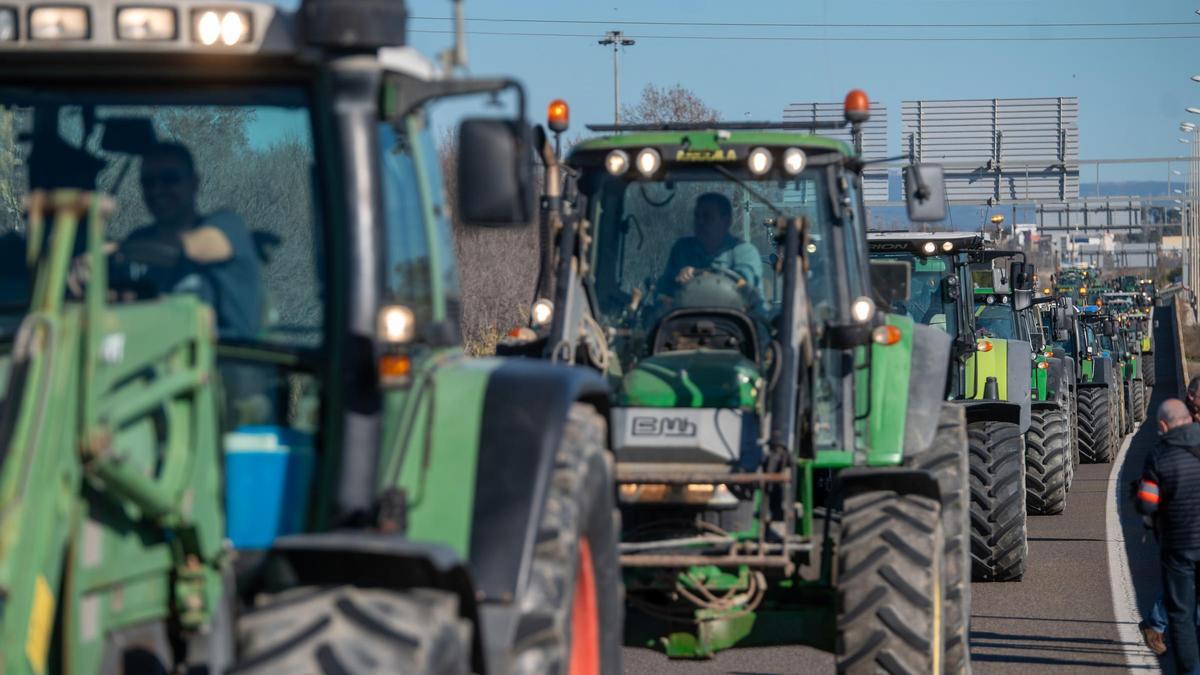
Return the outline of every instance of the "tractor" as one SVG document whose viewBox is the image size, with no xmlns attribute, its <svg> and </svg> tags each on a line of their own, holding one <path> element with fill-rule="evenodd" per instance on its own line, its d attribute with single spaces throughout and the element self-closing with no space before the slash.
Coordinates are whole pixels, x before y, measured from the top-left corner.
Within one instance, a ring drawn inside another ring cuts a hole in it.
<svg viewBox="0 0 1200 675">
<path fill-rule="evenodd" d="M 869 235 L 872 272 L 900 265 L 911 274 L 912 282 L 903 287 L 881 276 L 875 285 L 883 301 L 896 312 L 937 329 L 952 340 L 942 397 L 964 409 L 968 427 L 971 469 L 971 550 L 973 579 L 981 581 L 1018 581 L 1024 573 L 1028 548 L 1026 504 L 1025 435 L 1032 425 L 1029 374 L 1032 352 L 1029 343 L 1014 336 L 991 331 L 988 327 L 994 315 L 1016 330 L 1008 304 L 1024 310 L 1032 300 L 1032 265 L 1014 261 L 1007 269 L 993 268 L 993 260 L 1013 254 L 988 249 L 981 234 L 967 233 L 879 232 Z M 984 296 L 997 302 L 976 307 L 975 288 L 991 290 Z"/>
<path fill-rule="evenodd" d="M 588 127 L 602 135 L 579 142 L 562 161 L 544 132 L 539 145 L 546 169 L 540 274 L 528 325 L 513 330 L 504 352 L 591 366 L 609 380 L 622 530 L 620 554 L 630 609 L 627 641 L 662 648 L 672 657 L 705 657 L 733 645 L 803 642 L 836 653 L 839 673 L 873 673 L 903 663 L 917 673 L 968 669 L 967 453 L 961 411 L 944 404 L 940 385 L 951 341 L 937 330 L 876 310 L 868 275 L 861 179 L 865 164 L 853 147 L 818 132 L 848 128 L 856 139 L 870 113 L 867 96 L 855 90 L 845 100 L 844 121 L 675 123 Z M 944 218 L 944 188 L 939 167 L 908 166 L 910 210 L 919 221 Z M 551 115 L 549 129 L 560 134 L 567 122 Z"/>
<path fill-rule="evenodd" d="M 1074 309 L 1078 319 L 1068 341 L 1060 342 L 1069 353 L 1077 357 L 1079 365 L 1076 386 L 1080 460 L 1087 463 L 1104 463 L 1112 461 L 1121 445 L 1123 396 L 1120 370 L 1112 353 L 1101 346 L 1101 336 L 1108 331 L 1115 332 L 1115 327 L 1109 322 L 1098 319 L 1087 307 Z"/>
<path fill-rule="evenodd" d="M 0 141 L 4 189 L 0 210 L 0 671 L 7 674 L 200 672 L 619 673 L 622 608 L 604 378 L 585 369 L 523 360 L 467 359 L 460 346 L 457 270 L 428 103 L 468 93 L 516 101 L 516 113 L 466 119 L 459 128 L 457 210 L 464 222 L 485 226 L 533 223 L 537 210 L 522 87 L 513 80 L 454 78 L 405 45 L 405 4 L 306 0 L 294 10 L 257 2 L 58 3 L 18 0 L 0 8 Z M 456 47 L 445 59 L 453 67 L 465 51 Z"/>
</svg>

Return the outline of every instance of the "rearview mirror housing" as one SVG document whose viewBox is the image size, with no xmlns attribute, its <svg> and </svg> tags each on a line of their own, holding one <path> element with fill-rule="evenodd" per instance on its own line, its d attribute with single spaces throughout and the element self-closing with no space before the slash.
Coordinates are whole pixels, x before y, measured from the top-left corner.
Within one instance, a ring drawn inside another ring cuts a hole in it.
<svg viewBox="0 0 1200 675">
<path fill-rule="evenodd" d="M 1035 272 L 1035 267 L 1032 263 L 1016 262 L 1010 263 L 1009 276 L 1010 287 L 1015 291 L 1032 291 L 1033 287 L 1033 279 Z"/>
<path fill-rule="evenodd" d="M 535 201 L 530 130 L 523 122 L 511 120 L 476 118 L 463 121 L 459 129 L 457 167 L 457 206 L 461 221 L 468 225 L 497 227 L 526 225 L 532 222 L 535 211 Z"/>
<path fill-rule="evenodd" d="M 942 166 L 929 164 L 914 164 L 904 168 L 903 175 L 908 219 L 913 222 L 935 222 L 945 220 L 947 216 L 944 170 Z"/>
</svg>

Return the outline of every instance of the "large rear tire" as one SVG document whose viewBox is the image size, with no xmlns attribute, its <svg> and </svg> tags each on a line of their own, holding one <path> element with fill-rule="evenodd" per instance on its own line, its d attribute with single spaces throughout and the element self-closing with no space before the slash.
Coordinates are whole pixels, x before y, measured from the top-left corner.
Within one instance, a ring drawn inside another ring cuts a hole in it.
<svg viewBox="0 0 1200 675">
<path fill-rule="evenodd" d="M 457 596 L 451 593 L 425 589 L 405 591 L 340 586 L 334 587 L 300 587 L 269 597 L 255 609 L 242 614 L 238 621 L 239 660 L 229 675 L 289 673 L 323 674 L 403 672 L 424 675 L 467 674 L 471 667 L 471 626 L 459 617 Z"/>
<path fill-rule="evenodd" d="M 1148 354 L 1143 354 L 1142 363 L 1142 373 L 1145 386 L 1152 392 L 1156 381 L 1156 373 L 1154 356 L 1153 352 Z"/>
<path fill-rule="evenodd" d="M 1027 531 L 1024 442 L 1019 425 L 1005 422 L 984 421 L 968 424 L 968 437 L 970 454 L 971 534 L 972 578 L 978 581 L 1004 581 L 1019 580 L 1023 575 L 1028 550 Z"/>
<path fill-rule="evenodd" d="M 1069 494 L 1073 486 L 1073 480 L 1076 469 L 1080 462 L 1080 449 L 1078 407 L 1078 401 L 1073 391 L 1068 394 L 1067 401 L 1069 408 L 1068 418 L 1070 434 L 1070 448 L 1068 453 L 1066 486 Z"/>
<path fill-rule="evenodd" d="M 1054 515 L 1063 513 L 1066 504 L 1068 471 L 1070 467 L 1070 425 L 1066 412 L 1056 408 L 1045 408 L 1032 410 L 1030 430 L 1026 433 L 1026 492 L 1028 513 L 1034 515 Z"/>
<path fill-rule="evenodd" d="M 616 675 L 622 672 L 621 653 L 624 600 L 617 549 L 620 518 L 615 509 L 612 456 L 606 449 L 607 433 L 605 420 L 589 405 L 575 404 L 571 409 L 555 464 L 537 535 L 537 545 L 526 590 L 516 599 L 520 614 L 517 624 L 511 672 L 517 675 L 592 673 Z"/>
<path fill-rule="evenodd" d="M 1146 417 L 1146 397 L 1143 380 L 1139 379 L 1131 381 L 1132 393 L 1132 406 L 1134 413 L 1135 431 L 1137 426 L 1144 422 Z"/>
<path fill-rule="evenodd" d="M 944 546 L 939 503 L 929 498 L 886 491 L 873 491 L 847 498 L 844 505 L 837 555 L 837 672 L 851 675 L 883 673 L 940 673 L 944 629 L 941 623 L 942 561 Z"/>
<path fill-rule="evenodd" d="M 1079 452 L 1081 461 L 1087 463 L 1105 463 L 1111 461 L 1115 430 L 1113 426 L 1110 391 L 1106 388 L 1100 387 L 1079 388 L 1077 422 L 1079 433 Z"/>
<path fill-rule="evenodd" d="M 969 672 L 968 636 L 970 613 L 970 521 L 968 513 L 970 498 L 968 482 L 969 460 L 965 417 L 961 406 L 944 402 L 939 413 L 938 426 L 933 442 L 926 450 L 911 454 L 906 449 L 905 466 L 930 472 L 938 481 L 941 498 L 941 513 L 945 547 L 942 575 L 943 579 L 944 669 L 948 674 Z"/>
</svg>

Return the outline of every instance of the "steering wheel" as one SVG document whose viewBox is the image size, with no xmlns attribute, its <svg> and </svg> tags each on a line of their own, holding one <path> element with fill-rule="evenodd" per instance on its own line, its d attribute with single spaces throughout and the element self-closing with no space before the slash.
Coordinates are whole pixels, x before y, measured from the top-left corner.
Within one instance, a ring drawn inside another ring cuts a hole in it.
<svg viewBox="0 0 1200 675">
<path fill-rule="evenodd" d="M 754 305 L 754 288 L 741 276 L 727 268 L 704 268 L 696 270 L 692 279 L 680 285 L 673 298 L 673 307 L 707 307 L 746 310 Z"/>
<path fill-rule="evenodd" d="M 149 277 L 150 268 L 170 269 L 179 265 L 184 259 L 182 244 L 177 241 L 171 242 L 159 240 L 139 240 L 124 243 L 108 257 L 108 275 L 110 288 L 114 290 L 130 291 L 140 298 L 154 298 L 162 292 L 157 283 Z"/>
</svg>

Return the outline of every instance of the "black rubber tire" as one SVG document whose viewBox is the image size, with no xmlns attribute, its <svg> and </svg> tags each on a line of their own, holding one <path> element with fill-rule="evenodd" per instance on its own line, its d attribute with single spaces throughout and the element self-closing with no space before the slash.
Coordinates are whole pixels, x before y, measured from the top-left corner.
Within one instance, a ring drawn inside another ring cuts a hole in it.
<svg viewBox="0 0 1200 675">
<path fill-rule="evenodd" d="M 848 498 L 844 503 L 837 552 L 837 672 L 851 675 L 883 673 L 935 673 L 941 656 L 944 628 L 941 624 L 942 560 L 944 549 L 940 504 L 926 497 L 900 494 L 890 491 L 873 491 Z"/>
<path fill-rule="evenodd" d="M 1154 354 L 1143 354 L 1142 361 L 1142 373 L 1145 386 L 1152 391 L 1156 382 L 1156 372 Z"/>
<path fill-rule="evenodd" d="M 1068 471 L 1070 467 L 1070 426 L 1066 411 L 1055 408 L 1033 409 L 1031 416 L 1031 425 L 1026 435 L 1026 496 L 1028 513 L 1032 515 L 1056 515 L 1064 512 L 1066 503 Z"/>
<path fill-rule="evenodd" d="M 1140 378 L 1132 381 L 1131 385 L 1132 389 L 1132 406 L 1134 413 L 1134 418 L 1135 428 L 1145 421 L 1146 415 L 1146 398 L 1144 384 Z"/>
<path fill-rule="evenodd" d="M 229 674 L 307 673 L 324 674 L 401 672 L 425 675 L 470 673 L 471 666 L 471 625 L 459 617 L 457 594 L 427 589 L 400 591 L 349 586 L 300 587 L 267 597 L 257 608 L 242 614 L 237 623 L 239 660 Z"/>
<path fill-rule="evenodd" d="M 969 515 L 970 493 L 968 484 L 969 460 L 965 416 L 962 407 L 951 403 L 943 403 L 939 412 L 937 432 L 929 448 L 912 454 L 906 449 L 905 466 L 927 471 L 937 478 L 941 497 L 941 511 L 945 550 L 943 565 L 943 607 L 944 645 L 943 668 L 945 673 L 969 673 L 968 637 L 970 614 L 970 522 Z"/>
<path fill-rule="evenodd" d="M 1113 438 L 1115 431 L 1113 427 L 1110 390 L 1103 387 L 1080 388 L 1078 393 L 1077 424 L 1079 432 L 1079 452 L 1081 463 L 1106 463 L 1112 461 Z"/>
<path fill-rule="evenodd" d="M 972 579 L 976 581 L 1018 581 L 1023 575 L 1028 550 L 1025 475 L 1024 441 L 1019 425 L 1005 422 L 981 421 L 968 424 L 968 438 L 970 454 L 971 532 Z"/>
<path fill-rule="evenodd" d="M 537 535 L 537 544 L 527 586 L 515 603 L 520 612 L 515 633 L 511 673 L 515 675 L 567 674 L 570 665 L 572 616 L 581 540 L 586 538 L 591 552 L 598 610 L 600 674 L 619 675 L 622 671 L 622 630 L 624 619 L 624 592 L 620 574 L 618 550 L 619 516 L 616 510 L 611 452 L 607 451 L 607 429 L 605 419 L 590 405 L 575 404 L 571 409 L 558 452 Z"/>
<path fill-rule="evenodd" d="M 1070 447 L 1068 455 L 1066 477 L 1066 487 L 1069 494 L 1073 486 L 1073 479 L 1080 460 L 1079 451 L 1080 447 L 1078 413 L 1078 401 L 1073 392 L 1068 394 L 1067 401 L 1069 408 L 1068 418 L 1070 434 Z"/>
</svg>

